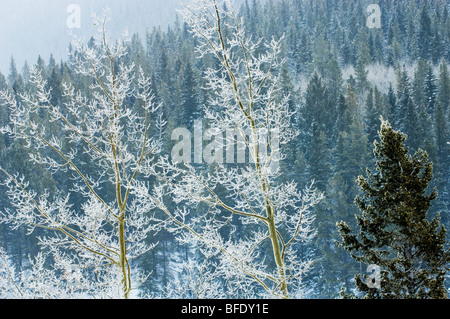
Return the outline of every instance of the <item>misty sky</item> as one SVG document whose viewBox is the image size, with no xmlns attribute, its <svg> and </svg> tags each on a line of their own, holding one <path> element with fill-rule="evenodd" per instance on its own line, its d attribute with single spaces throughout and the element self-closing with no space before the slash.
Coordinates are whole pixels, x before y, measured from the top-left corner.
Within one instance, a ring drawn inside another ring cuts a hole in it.
<svg viewBox="0 0 450 319">
<path fill-rule="evenodd" d="M 7 77 L 12 55 L 20 72 L 26 59 L 30 65 L 35 64 L 39 55 L 48 63 L 51 52 L 57 61 L 65 60 L 67 56 L 67 49 L 71 39 L 69 32 L 87 41 L 95 31 L 92 21 L 92 11 L 100 15 L 104 8 L 109 7 L 111 19 L 109 27 L 112 36 L 122 34 L 126 28 L 130 34 L 139 32 L 142 40 L 147 29 L 152 29 L 156 24 L 165 27 L 174 22 L 181 0 L 1 0 L 0 13 L 0 71 Z M 67 22 L 73 12 L 66 12 L 70 4 L 75 4 L 80 10 L 80 28 L 69 28 Z"/>
</svg>

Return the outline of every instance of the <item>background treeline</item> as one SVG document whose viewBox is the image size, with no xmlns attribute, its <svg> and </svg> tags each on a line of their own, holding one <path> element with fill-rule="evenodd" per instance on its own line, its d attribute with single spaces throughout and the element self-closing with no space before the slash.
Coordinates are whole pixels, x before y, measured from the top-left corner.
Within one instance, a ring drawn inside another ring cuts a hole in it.
<svg viewBox="0 0 450 319">
<path fill-rule="evenodd" d="M 283 57 L 286 61 L 280 72 L 282 93 L 290 95 L 290 107 L 298 112 L 291 122 L 301 133 L 295 142 L 285 147 L 286 158 L 282 163 L 283 178 L 305 185 L 313 178 L 318 188 L 327 195 L 316 211 L 317 236 L 313 244 L 303 247 L 299 253 L 302 257 L 314 260 L 314 269 L 304 281 L 312 298 L 338 298 L 341 287 L 352 288 L 354 274 L 366 271 L 366 265 L 355 264 L 346 251 L 337 248 L 335 240 L 339 240 L 336 223 L 343 220 L 355 227 L 353 215 L 359 212 L 353 201 L 358 191 L 355 179 L 369 167 L 374 167 L 372 152 L 381 116 L 390 121 L 395 129 L 408 134 L 407 144 L 413 152 L 419 147 L 427 151 L 434 165 L 433 185 L 439 194 L 429 213 L 441 212 L 442 221 L 450 230 L 449 201 L 449 169 L 450 163 L 449 124 L 450 80 L 448 68 L 450 57 L 450 32 L 449 5 L 447 1 L 400 1 L 396 0 L 376 1 L 381 9 L 381 28 L 368 28 L 366 24 L 368 1 L 308 0 L 245 0 L 240 9 L 248 36 L 266 39 L 284 37 Z M 196 44 L 186 25 L 178 21 L 165 30 L 155 28 L 144 35 L 133 34 L 129 46 L 128 63 L 133 62 L 152 78 L 153 89 L 157 102 L 162 103 L 162 114 L 167 122 L 164 153 L 169 154 L 174 144 L 170 139 L 172 130 L 177 127 L 192 128 L 193 120 L 203 118 L 202 105 L 208 102 L 208 92 L 204 90 L 202 72 L 217 62 L 208 54 L 199 59 L 194 49 Z M 29 163 L 27 146 L 11 141 L 7 136 L 0 136 L 0 165 L 10 172 L 21 172 L 28 180 L 33 189 L 52 193 L 57 189 L 70 192 L 71 184 L 66 175 L 52 175 L 43 168 Z M 180 249 L 170 234 L 162 232 L 148 240 L 160 243 L 152 251 L 134 262 L 152 273 L 144 288 L 157 293 L 178 274 L 180 262 L 191 256 L 186 248 Z M 39 57 L 36 64 L 48 81 L 54 104 L 64 103 L 62 82 L 71 82 L 80 89 L 88 93 L 90 83 L 75 74 L 69 61 L 45 61 Z M 34 256 L 38 251 L 36 236 L 26 236 L 26 229 L 12 230 L 0 224 L 0 244 L 6 248 L 18 268 L 28 267 L 28 255 Z M 26 63 L 20 69 L 12 58 L 9 74 L 0 76 L 0 90 L 8 89 L 17 94 L 33 89 L 29 81 L 30 64 Z M 0 109 L 0 125 L 8 125 L 8 110 L 3 105 Z M 40 120 L 52 131 L 52 121 L 43 113 Z M 1 209 L 9 207 L 6 197 L 0 196 Z M 80 206 L 75 193 L 72 197 L 74 207 Z M 133 109 L 135 101 L 130 99 L 128 106 Z M 104 189 L 106 193 L 114 194 L 114 190 Z M 89 168 L 89 162 L 79 164 Z"/>
</svg>

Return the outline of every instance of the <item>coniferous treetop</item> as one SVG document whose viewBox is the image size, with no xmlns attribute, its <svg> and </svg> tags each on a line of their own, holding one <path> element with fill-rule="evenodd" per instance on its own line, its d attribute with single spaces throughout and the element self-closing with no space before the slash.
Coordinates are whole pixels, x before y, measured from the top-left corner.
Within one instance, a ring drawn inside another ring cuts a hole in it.
<svg viewBox="0 0 450 319">
<path fill-rule="evenodd" d="M 367 170 L 367 177 L 359 176 L 358 183 L 362 192 L 355 201 L 361 212 L 356 218 L 360 231 L 357 235 L 353 234 L 351 228 L 344 222 L 337 224 L 343 240 L 340 245 L 347 250 L 356 261 L 376 265 L 381 268 L 381 286 L 377 289 L 368 284 L 367 279 L 358 274 L 355 278 L 358 289 L 368 298 L 446 298 L 443 283 L 450 252 L 444 250 L 446 230 L 440 222 L 439 214 L 430 220 L 427 213 L 437 195 L 435 190 L 428 192 L 428 187 L 433 177 L 432 173 L 433 167 L 426 152 L 419 149 L 413 156 L 408 154 L 408 149 L 404 144 L 407 138 L 406 134 L 393 130 L 388 121 L 383 121 L 379 135 L 380 141 L 375 142 L 374 154 L 376 161 L 376 171 Z"/>
</svg>

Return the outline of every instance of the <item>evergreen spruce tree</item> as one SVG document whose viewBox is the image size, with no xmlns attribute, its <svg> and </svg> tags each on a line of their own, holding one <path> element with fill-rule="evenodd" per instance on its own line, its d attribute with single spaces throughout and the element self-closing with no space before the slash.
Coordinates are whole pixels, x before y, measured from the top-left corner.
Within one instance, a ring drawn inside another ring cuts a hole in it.
<svg viewBox="0 0 450 319">
<path fill-rule="evenodd" d="M 309 166 L 310 170 L 310 174 L 309 175 L 310 179 L 315 181 L 315 185 L 319 190 L 324 191 L 326 187 L 327 182 L 330 176 L 330 159 L 329 150 L 327 147 L 327 137 L 325 133 L 319 127 L 318 123 L 313 123 L 311 142 L 307 153 L 309 157 L 308 158 L 310 162 Z"/>
<path fill-rule="evenodd" d="M 12 57 L 11 56 L 10 65 L 8 79 L 9 84 L 11 84 L 12 85 L 17 79 L 19 75 L 14 58 Z"/>
<path fill-rule="evenodd" d="M 158 67 L 158 74 L 159 80 L 167 84 L 169 83 L 170 76 L 169 69 L 170 71 L 169 60 L 169 56 L 167 51 L 167 47 L 165 42 L 164 39 L 161 43 L 160 53 Z"/>
<path fill-rule="evenodd" d="M 202 116 L 202 111 L 201 106 L 199 103 L 197 88 L 197 82 L 196 78 L 192 64 L 188 61 L 185 66 L 183 73 L 183 76 L 181 88 L 181 108 L 182 114 L 180 114 L 183 118 L 185 125 L 188 125 L 188 127 L 192 127 L 194 121 Z"/>
<path fill-rule="evenodd" d="M 22 75 L 26 84 L 28 84 L 30 76 L 30 66 L 29 66 L 27 61 L 25 61 L 23 66 L 22 69 Z"/>
<path fill-rule="evenodd" d="M 412 102 L 410 87 L 410 81 L 409 77 L 405 68 L 399 68 L 397 75 L 397 84 L 398 88 L 397 89 L 397 93 L 398 101 L 395 109 L 393 113 L 393 125 L 401 130 L 405 130 L 405 116 L 408 112 L 408 109 Z"/>
<path fill-rule="evenodd" d="M 41 73 L 44 78 L 48 76 L 48 73 L 47 66 L 43 58 L 39 55 L 36 63 L 36 67 Z"/>
<path fill-rule="evenodd" d="M 327 73 L 326 84 L 328 88 L 330 100 L 334 103 L 338 102 L 339 96 L 343 90 L 343 85 L 342 72 L 339 66 L 338 60 L 334 56 L 328 61 Z"/>
<path fill-rule="evenodd" d="M 434 27 L 432 31 L 432 37 L 430 45 L 430 53 L 433 64 L 437 65 L 439 61 L 439 60 L 442 56 L 443 50 L 443 46 L 441 38 L 441 36 L 438 25 L 437 26 L 438 21 L 434 21 Z"/>
<path fill-rule="evenodd" d="M 431 20 L 428 14 L 428 10 L 424 4 L 420 13 L 420 25 L 418 33 L 418 42 L 419 56 L 427 60 L 430 56 L 430 50 L 432 37 L 432 33 Z"/>
<path fill-rule="evenodd" d="M 280 93 L 281 97 L 288 96 L 288 104 L 290 111 L 294 111 L 294 110 L 296 103 L 296 94 L 295 89 L 290 73 L 289 67 L 287 63 L 283 63 L 281 70 L 280 79 L 281 84 L 280 82 L 281 89 Z"/>
<path fill-rule="evenodd" d="M 396 117 L 397 109 L 397 97 L 393 88 L 392 83 L 390 83 L 386 99 L 385 114 L 385 115 L 390 122 L 394 122 Z"/>
<path fill-rule="evenodd" d="M 378 120 L 380 116 L 379 111 L 376 107 L 375 105 L 374 98 L 374 91 L 371 87 L 368 92 L 366 100 L 366 104 L 365 129 L 368 136 L 369 141 L 373 141 L 376 138 L 378 126 Z"/>
<path fill-rule="evenodd" d="M 374 152 L 376 163 L 376 171 L 367 170 L 367 177 L 359 177 L 358 184 L 362 192 L 361 196 L 357 196 L 355 201 L 362 213 L 355 216 L 361 232 L 354 234 L 346 222 L 339 222 L 338 227 L 342 240 L 340 246 L 347 250 L 356 261 L 369 265 L 374 264 L 381 268 L 379 286 L 373 285 L 372 278 L 359 274 L 354 277 L 358 290 L 363 293 L 365 298 L 434 298 L 446 298 L 444 280 L 450 259 L 450 252 L 444 249 L 446 230 L 440 221 L 439 214 L 431 219 L 427 213 L 437 195 L 433 189 L 428 195 L 428 186 L 432 179 L 433 164 L 428 160 L 428 154 L 420 149 L 412 156 L 408 154 L 408 149 L 404 144 L 407 137 L 403 133 L 393 130 L 389 122 L 383 120 L 379 135 L 380 141 L 376 141 Z"/>
<path fill-rule="evenodd" d="M 63 91 L 62 79 L 62 75 L 60 71 L 60 67 L 56 64 L 55 65 L 54 60 L 51 60 L 51 64 L 49 66 L 50 75 L 48 78 L 47 88 L 52 90 L 52 97 L 51 101 L 53 105 L 58 105 L 62 99 Z"/>
<path fill-rule="evenodd" d="M 341 52 L 342 58 L 342 62 L 344 66 L 352 65 L 354 64 L 356 59 L 354 51 L 354 49 L 351 42 L 352 42 L 348 37 L 347 33 L 346 33 L 343 38 Z"/>
<path fill-rule="evenodd" d="M 420 146 L 423 141 L 424 136 L 420 132 L 421 123 L 419 120 L 418 110 L 411 97 L 407 97 L 409 98 L 405 101 L 406 105 L 406 109 L 403 115 L 404 122 L 403 123 L 403 132 L 408 135 L 408 139 L 407 143 L 410 148 L 416 149 Z M 423 122 L 426 122 L 426 117 L 424 117 Z"/>
<path fill-rule="evenodd" d="M 309 64 L 312 60 L 312 54 L 313 56 L 311 40 L 307 32 L 303 31 L 300 36 L 299 48 L 298 49 L 295 56 L 297 61 L 297 73 L 305 72 Z"/>
<path fill-rule="evenodd" d="M 0 109 L 0 125 L 5 125 L 8 123 L 9 119 L 9 110 L 7 107 L 3 106 L 1 106 Z M 8 90 L 8 85 L 6 77 L 0 72 L 0 91 L 4 91 Z M 1 141 L 0 144 L 0 149 L 3 148 L 4 145 Z M 6 137 L 2 136 L 1 135 L 0 140 L 4 141 L 2 140 Z"/>
<path fill-rule="evenodd" d="M 380 116 L 384 116 L 382 117 L 387 118 L 389 114 L 385 108 L 383 97 L 383 95 L 376 85 L 375 84 L 374 91 L 374 108 L 377 113 Z"/>
<path fill-rule="evenodd" d="M 369 87 L 369 83 L 367 79 L 368 72 L 366 69 L 365 64 L 362 58 L 360 58 L 357 63 L 355 71 L 356 73 L 356 88 L 358 93 L 360 94 L 364 93 L 367 88 Z"/>
<path fill-rule="evenodd" d="M 436 104 L 436 114 L 433 127 L 434 127 L 434 131 L 433 138 L 436 151 L 435 176 L 435 184 L 439 195 L 436 201 L 437 210 L 449 212 L 450 204 L 450 195 L 449 191 L 450 183 L 449 179 L 450 173 L 450 144 L 447 142 L 450 135 L 449 125 L 446 119 L 444 109 L 439 100 Z M 442 223 L 448 228 L 450 227 L 450 218 L 449 214 L 442 214 Z"/>
<path fill-rule="evenodd" d="M 420 106 L 423 105 L 427 105 L 425 97 L 425 79 L 429 66 L 428 61 L 421 58 L 417 60 L 417 66 L 414 74 L 414 78 L 412 82 L 412 94 L 415 104 Z"/>
<path fill-rule="evenodd" d="M 432 66 L 429 66 L 426 75 L 424 82 L 425 100 L 427 110 L 428 114 L 434 118 L 435 108 L 438 90 L 436 82 L 438 82 L 437 81 L 434 75 Z"/>
<path fill-rule="evenodd" d="M 444 113 L 447 112 L 449 106 L 450 100 L 450 79 L 447 62 L 443 61 L 440 66 L 439 79 L 438 99 L 441 104 L 443 108 Z"/>
<path fill-rule="evenodd" d="M 258 27 L 260 20 L 259 14 L 260 6 L 259 6 L 257 1 L 256 0 L 252 0 L 252 3 L 250 13 L 249 26 L 249 30 L 250 34 L 256 38 L 259 34 L 259 30 Z"/>
<path fill-rule="evenodd" d="M 364 163 L 368 163 L 368 158 L 369 152 L 367 135 L 364 133 L 363 124 L 356 117 L 352 117 L 352 122 L 346 131 L 340 132 L 335 148 L 333 149 L 334 157 L 334 162 L 336 167 L 336 171 L 340 174 L 348 186 L 345 191 L 353 199 L 357 193 L 356 187 L 354 187 L 355 181 L 359 174 L 364 173 Z M 351 198 L 349 205 L 351 204 L 352 200 Z"/>
<path fill-rule="evenodd" d="M 331 130 L 333 127 L 336 120 L 335 117 L 336 115 L 330 102 L 328 89 L 317 72 L 315 72 L 312 77 L 308 85 L 305 96 L 305 104 L 301 113 L 302 120 L 301 124 L 303 124 L 302 133 L 305 137 L 305 143 L 310 143 L 310 139 L 312 135 L 313 128 L 313 124 L 316 123 L 319 129 L 325 132 L 328 138 L 331 136 Z"/>
<path fill-rule="evenodd" d="M 358 49 L 358 63 L 362 65 L 363 66 L 367 66 L 372 60 L 371 54 L 370 47 L 370 41 L 371 41 L 368 33 L 367 32 L 368 29 L 365 25 L 359 29 L 357 37 Z"/>
<path fill-rule="evenodd" d="M 316 211 L 317 225 L 317 230 L 318 234 L 314 243 L 317 248 L 317 258 L 315 259 L 313 271 L 316 275 L 315 279 L 316 283 L 314 292 L 320 298 L 335 298 L 339 297 L 339 290 L 342 286 L 348 289 L 352 287 L 352 280 L 353 274 L 358 270 L 358 264 L 352 259 L 350 255 L 338 247 L 334 242 L 339 239 L 339 234 L 335 226 L 336 222 L 343 220 L 350 221 L 355 212 L 355 206 L 349 198 L 350 197 L 347 191 L 348 185 L 336 169 L 334 176 L 330 178 L 326 189 L 327 199 L 323 204 L 319 205 Z"/>
<path fill-rule="evenodd" d="M 284 97 L 288 97 L 287 103 L 289 110 L 295 114 L 296 112 L 297 95 L 295 90 L 287 63 L 284 63 L 281 69 L 280 78 L 280 90 L 276 98 L 281 101 Z M 281 146 L 283 154 L 285 154 L 285 160 L 281 161 L 280 165 L 283 172 L 286 172 L 282 175 L 283 180 L 288 180 L 293 178 L 297 175 L 297 171 L 295 163 L 296 160 L 297 150 L 295 146 L 296 142 L 294 141 Z M 291 125 L 298 127 L 298 120 L 296 116 L 290 118 Z"/>
<path fill-rule="evenodd" d="M 327 40 L 325 39 L 323 34 L 321 34 L 315 39 L 314 44 L 314 49 L 313 56 L 314 66 L 317 72 L 319 73 L 320 77 L 324 77 L 326 74 L 326 72 L 329 60 L 331 56 L 331 53 L 329 49 Z"/>
<path fill-rule="evenodd" d="M 348 105 L 344 94 L 340 94 L 338 99 L 337 102 L 337 117 L 335 125 L 335 135 L 338 136 L 340 132 L 344 131 L 350 126 L 351 122 L 351 117 L 349 113 L 350 113 L 348 109 Z"/>
</svg>

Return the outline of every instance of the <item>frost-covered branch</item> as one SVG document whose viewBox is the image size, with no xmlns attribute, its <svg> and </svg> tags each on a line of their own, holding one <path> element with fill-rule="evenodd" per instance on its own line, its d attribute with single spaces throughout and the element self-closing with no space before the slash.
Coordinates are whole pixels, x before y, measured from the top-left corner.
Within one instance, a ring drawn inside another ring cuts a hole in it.
<svg viewBox="0 0 450 319">
<path fill-rule="evenodd" d="M 301 277 L 309 269 L 310 261 L 301 261 L 294 247 L 296 243 L 308 241 L 316 232 L 312 229 L 313 207 L 324 197 L 311 186 L 301 192 L 295 182 L 280 183 L 279 163 L 284 158 L 280 148 L 300 133 L 291 127 L 290 120 L 293 114 L 288 107 L 286 98 L 280 98 L 278 70 L 282 63 L 279 58 L 282 38 L 265 43 L 260 39 L 255 41 L 246 35 L 242 21 L 234 10 L 231 1 L 200 0 L 187 3 L 181 14 L 199 41 L 197 48 L 200 57 L 209 54 L 217 58 L 220 66 L 216 69 L 208 68 L 204 75 L 206 85 L 211 97 L 204 109 L 209 125 L 218 132 L 225 132 L 230 129 L 240 133 L 243 141 L 242 145 L 250 156 L 248 164 L 239 166 L 217 163 L 206 173 L 187 163 L 174 163 L 166 157 L 161 157 L 157 166 L 147 173 L 158 177 L 163 185 L 151 195 L 156 206 L 163 212 L 162 217 L 155 217 L 155 222 L 172 231 L 184 233 L 183 242 L 201 248 L 219 260 L 215 273 L 229 283 L 229 291 L 246 291 L 245 296 L 259 295 L 262 289 L 270 297 L 289 298 L 301 289 Z M 170 213 L 161 194 L 170 194 L 175 204 L 206 208 L 205 212 L 198 217 L 185 209 Z M 234 144 L 234 137 L 227 136 L 221 146 Z M 237 234 L 236 220 L 242 224 L 243 233 Z M 269 259 L 275 263 L 275 269 L 269 266 Z M 266 240 L 270 242 L 270 249 L 264 244 Z"/>
<path fill-rule="evenodd" d="M 148 204 L 136 201 L 134 188 L 140 173 L 153 165 L 153 157 L 161 151 L 161 136 L 150 137 L 150 125 L 156 125 L 161 129 L 165 123 L 150 120 L 152 114 L 156 114 L 160 106 L 155 104 L 149 80 L 141 69 L 136 69 L 133 63 L 128 65 L 122 60 L 126 53 L 126 40 L 119 40 L 111 45 L 105 27 L 107 14 L 101 18 L 95 17 L 95 22 L 99 27 L 99 34 L 94 45 L 87 48 L 80 42 L 76 43 L 71 57 L 76 71 L 80 76 L 91 79 L 89 95 L 84 95 L 71 83 L 64 83 L 61 101 L 57 106 L 52 103 L 51 91 L 37 67 L 31 68 L 30 81 L 32 92 L 13 95 L 7 92 L 0 92 L 0 100 L 10 109 L 10 124 L 1 128 L 1 132 L 25 143 L 30 152 L 30 159 L 35 163 L 45 166 L 52 174 L 62 174 L 73 183 L 71 191 L 83 196 L 84 203 L 75 208 L 71 201 L 71 196 L 60 191 L 53 199 L 46 189 L 30 190 L 25 179 L 1 169 L 6 179 L 7 193 L 13 208 L 1 215 L 1 222 L 8 223 L 14 227 L 27 226 L 30 235 L 36 227 L 46 229 L 50 235 L 40 238 L 40 242 L 53 255 L 53 259 L 62 262 L 57 267 L 85 267 L 81 276 L 110 278 L 106 281 L 96 279 L 97 287 L 85 282 L 85 292 L 97 296 L 97 291 L 105 291 L 107 285 L 116 292 L 107 295 L 129 297 L 133 286 L 131 281 L 134 276 L 130 261 L 151 249 L 144 241 L 151 229 L 150 220 L 147 216 Z M 103 190 L 109 185 L 115 189 L 115 197 L 112 201 Z M 128 105 L 128 97 L 135 97 L 136 106 Z M 43 113 L 48 114 L 49 122 L 44 122 L 40 118 Z"/>
</svg>

